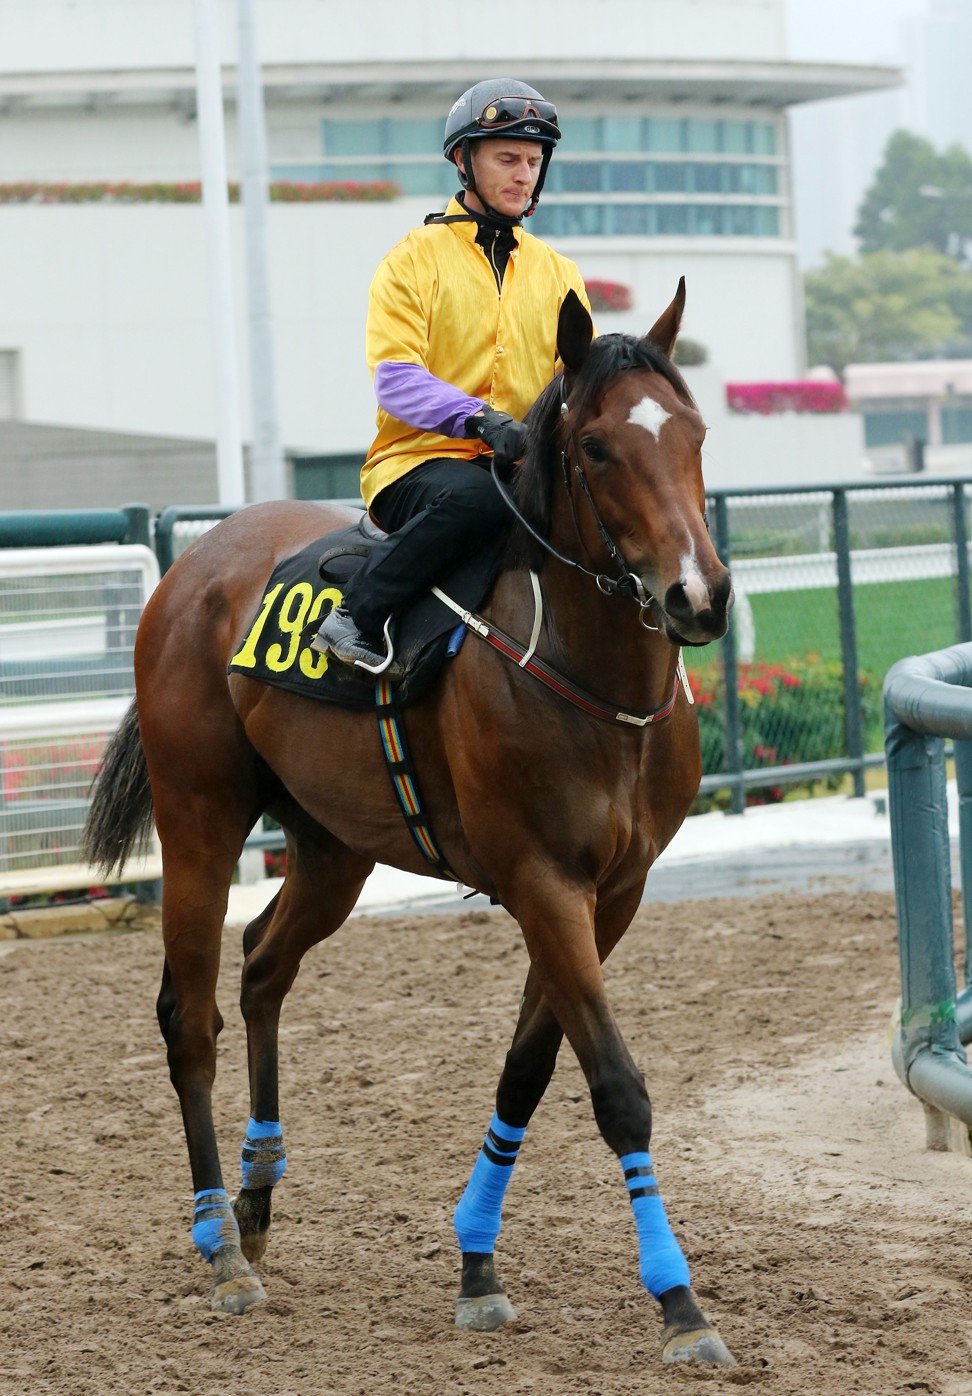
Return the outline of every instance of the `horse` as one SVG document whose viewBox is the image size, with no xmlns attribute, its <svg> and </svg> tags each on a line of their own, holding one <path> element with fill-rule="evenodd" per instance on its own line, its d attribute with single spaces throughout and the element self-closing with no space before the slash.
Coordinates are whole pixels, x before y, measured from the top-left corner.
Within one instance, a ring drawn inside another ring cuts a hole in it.
<svg viewBox="0 0 972 1396">
<path fill-rule="evenodd" d="M 724 1366 L 735 1361 L 691 1290 L 688 1264 L 669 1225 L 649 1152 L 652 1116 L 648 1092 L 608 1004 L 601 967 L 639 908 L 648 869 L 676 833 L 698 791 L 701 769 L 697 723 L 681 661 L 681 647 L 704 645 L 726 633 L 732 583 L 709 538 L 701 464 L 703 418 L 671 357 L 686 300 L 683 278 L 671 303 L 645 336 L 594 335 L 590 315 L 570 292 L 556 320 L 560 369 L 527 416 L 529 446 L 505 493 L 517 516 L 482 620 L 513 636 L 529 634 L 544 601 L 536 656 L 570 682 L 555 691 L 471 633 L 429 693 L 404 712 L 431 823 L 449 866 L 461 881 L 503 905 L 521 927 L 530 964 L 512 1042 L 497 1086 L 495 1114 L 454 1217 L 462 1264 L 455 1320 L 461 1328 L 493 1330 L 516 1316 L 494 1263 L 503 1197 L 523 1135 L 552 1076 L 564 1035 L 584 1071 L 599 1132 L 621 1164 L 634 1215 L 642 1281 L 662 1310 L 661 1360 Z M 238 1315 L 266 1297 L 254 1269 L 268 1244 L 272 1189 L 286 1165 L 278 1096 L 278 1020 L 304 954 L 344 924 L 377 860 L 419 874 L 428 870 L 395 802 L 372 714 L 318 703 L 227 670 L 276 563 L 357 517 L 344 507 L 283 500 L 239 510 L 195 542 L 168 571 L 145 608 L 135 643 L 136 698 L 110 744 L 94 789 L 84 843 L 90 862 L 118 868 L 156 824 L 162 850 L 164 967 L 156 1011 L 183 1117 L 195 1198 L 193 1241 L 212 1268 L 211 1308 Z M 287 869 L 282 888 L 244 932 L 241 1007 L 247 1034 L 251 1116 L 243 1146 L 243 1185 L 232 1202 L 224 1188 L 211 1106 L 220 1018 L 215 990 L 228 890 L 248 832 L 265 812 L 286 831 Z M 602 696 L 601 713 L 570 699 L 571 691 Z"/>
</svg>

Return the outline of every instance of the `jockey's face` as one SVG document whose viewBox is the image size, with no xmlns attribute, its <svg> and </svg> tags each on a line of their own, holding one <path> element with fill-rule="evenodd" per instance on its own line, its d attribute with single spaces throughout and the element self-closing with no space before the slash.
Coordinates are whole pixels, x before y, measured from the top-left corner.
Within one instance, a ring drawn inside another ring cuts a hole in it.
<svg viewBox="0 0 972 1396">
<path fill-rule="evenodd" d="M 480 197 L 467 190 L 466 203 L 472 211 L 484 213 L 484 202 L 496 211 L 511 217 L 519 217 L 529 203 L 540 172 L 543 150 L 542 143 L 497 137 L 472 141 L 470 145 L 476 187 Z M 460 169 L 465 173 L 460 149 L 455 155 Z"/>
</svg>

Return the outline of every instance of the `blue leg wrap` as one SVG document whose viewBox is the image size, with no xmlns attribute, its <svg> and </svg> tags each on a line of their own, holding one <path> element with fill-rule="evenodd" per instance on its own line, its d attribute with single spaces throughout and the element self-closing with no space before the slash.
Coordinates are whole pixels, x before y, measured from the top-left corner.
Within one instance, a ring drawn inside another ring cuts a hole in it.
<svg viewBox="0 0 972 1396">
<path fill-rule="evenodd" d="M 526 1129 L 505 1125 L 494 1113 L 483 1145 L 465 1190 L 455 1210 L 453 1220 L 461 1251 L 491 1254 L 500 1231 L 502 1204 Z"/>
<path fill-rule="evenodd" d="M 631 1200 L 639 1244 L 640 1276 L 647 1290 L 657 1299 L 665 1292 L 677 1286 L 689 1286 L 690 1280 L 688 1264 L 669 1224 L 650 1155 L 646 1151 L 621 1156 L 620 1161 Z"/>
<path fill-rule="evenodd" d="M 242 1173 L 242 1185 L 244 1189 L 272 1187 L 283 1177 L 286 1167 L 286 1157 L 281 1123 L 257 1121 L 250 1117 L 242 1147 L 241 1169 Z"/>
<path fill-rule="evenodd" d="M 195 1206 L 192 1233 L 193 1242 L 205 1260 L 210 1261 L 216 1252 L 228 1246 L 240 1246 L 239 1228 L 226 1191 L 221 1189 L 200 1190 L 195 1195 Z"/>
</svg>

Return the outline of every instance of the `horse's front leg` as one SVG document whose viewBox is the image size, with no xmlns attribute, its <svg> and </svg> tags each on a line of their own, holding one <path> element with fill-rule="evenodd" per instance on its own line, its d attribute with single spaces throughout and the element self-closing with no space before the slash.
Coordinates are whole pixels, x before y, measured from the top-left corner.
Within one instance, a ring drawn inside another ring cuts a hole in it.
<svg viewBox="0 0 972 1396">
<path fill-rule="evenodd" d="M 531 869 L 520 881 L 521 892 L 509 900 L 517 915 L 546 1004 L 573 1047 L 589 1086 L 594 1114 L 603 1138 L 619 1159 L 633 1211 L 638 1241 L 641 1278 L 647 1290 L 660 1304 L 664 1319 L 663 1362 L 691 1361 L 711 1365 L 730 1365 L 734 1360 L 714 1328 L 706 1320 L 690 1288 L 689 1267 L 668 1221 L 649 1149 L 652 1123 L 651 1108 L 644 1080 L 625 1045 L 606 997 L 594 923 L 594 892 L 551 878 L 549 867 Z"/>
<path fill-rule="evenodd" d="M 456 1308 L 457 1327 L 491 1332 L 517 1316 L 495 1269 L 494 1247 L 500 1231 L 502 1205 L 527 1126 L 551 1079 L 563 1033 L 545 1002 L 536 971 L 530 969 L 514 1036 L 498 1085 L 495 1112 L 468 1184 L 453 1216 L 462 1258 L 461 1288 Z"/>
</svg>

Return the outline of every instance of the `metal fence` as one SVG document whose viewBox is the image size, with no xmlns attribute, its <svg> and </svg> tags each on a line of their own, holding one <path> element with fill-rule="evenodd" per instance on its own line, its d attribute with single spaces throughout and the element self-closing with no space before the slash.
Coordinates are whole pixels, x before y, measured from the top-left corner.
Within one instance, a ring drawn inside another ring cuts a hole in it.
<svg viewBox="0 0 972 1396">
<path fill-rule="evenodd" d="M 728 635 L 721 644 L 685 654 L 697 700 L 703 756 L 702 801 L 742 812 L 747 803 L 777 800 L 794 784 L 838 784 L 850 776 L 856 793 L 863 794 L 865 769 L 884 762 L 880 715 L 880 688 L 886 670 L 902 656 L 972 638 L 969 580 L 969 512 L 972 501 L 972 477 L 930 484 L 920 480 L 800 488 L 711 490 L 707 503 L 719 556 L 732 568 L 737 597 Z M 163 572 L 183 548 L 230 511 L 195 507 L 165 509 L 156 522 L 156 546 Z"/>
<path fill-rule="evenodd" d="M 939 1149 L 950 1147 L 950 1116 L 964 1123 L 963 1153 L 972 1137 L 972 1075 L 963 1046 L 972 1041 L 972 697 L 972 645 L 966 644 L 899 661 L 887 676 L 884 688 L 886 743 L 902 991 L 900 1025 L 893 1040 L 892 1057 L 898 1076 L 925 1104 L 928 1148 Z M 964 990 L 957 992 L 944 739 L 953 738 L 958 800 L 965 951 Z"/>
<path fill-rule="evenodd" d="M 710 491 L 709 513 L 718 550 L 733 572 L 738 598 L 725 642 L 685 654 L 698 705 L 704 764 L 702 799 L 741 812 L 747 801 L 778 799 L 792 784 L 851 781 L 862 794 L 866 767 L 883 763 L 879 696 L 883 675 L 899 658 L 972 638 L 969 581 L 969 514 L 972 478 L 930 483 L 920 480 L 802 489 Z M 133 694 L 131 659 L 135 628 L 158 573 L 149 543 L 148 510 L 136 508 L 36 514 L 0 514 L 0 897 L 16 887 L 75 886 L 78 836 L 86 813 L 88 787 L 103 748 Z M 224 507 L 165 508 L 156 520 L 154 542 L 161 571 L 197 538 L 232 511 Z M 281 844 L 280 834 L 263 829 L 251 836 L 250 851 Z"/>
<path fill-rule="evenodd" d="M 155 555 L 145 543 L 85 543 L 79 546 L 7 547 L 0 551 L 0 896 L 86 884 L 91 875 L 79 865 L 78 846 L 88 807 L 88 791 L 109 737 L 114 733 L 134 693 L 132 658 L 136 630 L 144 604 L 159 579 Z M 5 533 L 10 515 L 0 517 L 0 534 L 7 543 L 26 534 Z M 40 521 L 25 536 L 51 540 Z M 68 536 L 89 536 L 85 526 Z"/>
<path fill-rule="evenodd" d="M 895 661 L 907 655 L 971 638 L 968 537 L 971 480 L 964 478 L 933 484 L 900 481 L 803 489 L 710 491 L 709 507 L 717 549 L 732 571 L 738 597 L 728 635 L 719 647 L 685 654 L 698 699 L 703 751 L 703 798 L 741 812 L 747 802 L 777 800 L 792 784 L 825 781 L 835 786 L 850 774 L 856 794 L 863 794 L 865 768 L 884 763 L 879 702 L 883 675 Z"/>
</svg>

